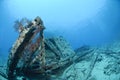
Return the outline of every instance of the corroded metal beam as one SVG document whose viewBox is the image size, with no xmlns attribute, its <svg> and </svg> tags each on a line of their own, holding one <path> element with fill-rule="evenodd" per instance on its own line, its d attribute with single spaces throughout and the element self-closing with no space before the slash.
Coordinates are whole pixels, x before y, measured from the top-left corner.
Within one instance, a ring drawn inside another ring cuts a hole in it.
<svg viewBox="0 0 120 80">
<path fill-rule="evenodd" d="M 24 51 L 26 47 L 35 35 L 36 34 L 35 29 L 37 32 L 37 33 L 41 31 L 42 33 L 39 34 L 43 34 L 43 30 L 46 28 L 44 28 L 42 20 L 38 17 L 28 25 L 27 26 L 27 27 L 23 29 L 20 33 L 19 37 L 13 46 L 11 50 L 11 52 L 9 56 L 9 59 L 7 65 L 8 67 L 7 72 L 8 78 L 9 80 L 13 80 L 14 79 L 16 75 L 15 70 L 16 72 L 16 67 L 20 59 L 23 55 Z M 42 36 L 43 38 L 43 35 Z"/>
</svg>

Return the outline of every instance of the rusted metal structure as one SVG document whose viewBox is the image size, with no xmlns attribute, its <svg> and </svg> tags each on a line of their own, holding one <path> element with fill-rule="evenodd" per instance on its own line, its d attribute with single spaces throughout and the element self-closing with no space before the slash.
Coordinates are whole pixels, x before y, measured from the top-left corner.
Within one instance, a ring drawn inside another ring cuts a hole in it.
<svg viewBox="0 0 120 80">
<path fill-rule="evenodd" d="M 45 56 L 44 47 L 44 42 L 43 31 L 45 28 L 42 21 L 39 17 L 36 17 L 34 21 L 30 22 L 29 24 L 24 27 L 23 25 L 21 30 L 19 30 L 20 34 L 18 38 L 12 47 L 11 52 L 10 52 L 8 61 L 7 66 L 8 67 L 7 70 L 8 79 L 10 80 L 14 80 L 16 77 L 16 76 L 24 74 L 28 71 L 26 71 L 28 68 L 29 67 L 35 62 L 36 59 L 37 61 L 38 57 L 39 57 L 43 58 L 41 60 L 41 64 L 45 64 L 44 61 Z M 35 54 L 37 50 L 39 54 L 37 54 L 33 59 L 32 55 L 36 55 Z"/>
<path fill-rule="evenodd" d="M 9 80 L 17 80 L 17 77 L 21 76 L 25 78 L 33 76 L 41 77 L 41 76 L 46 78 L 53 74 L 56 74 L 63 70 L 65 68 L 72 64 L 75 60 L 79 59 L 79 57 L 72 58 L 76 55 L 74 54 L 66 54 L 68 55 L 67 57 L 63 57 L 62 55 L 63 53 L 54 46 L 49 40 L 45 40 L 44 37 L 43 33 L 45 28 L 43 22 L 40 18 L 41 17 L 37 17 L 32 21 L 30 22 L 26 25 L 25 26 L 19 25 L 18 29 L 19 33 L 19 36 L 16 41 L 13 45 L 11 50 L 9 56 L 7 64 L 7 69 L 6 74 L 5 74 L 1 72 L 0 71 L 0 75 Z M 51 59 L 51 62 L 48 58 L 45 56 L 49 54 L 46 54 L 46 49 L 48 48 L 53 52 L 55 56 L 55 57 Z M 46 46 L 47 48 L 45 48 Z"/>
</svg>

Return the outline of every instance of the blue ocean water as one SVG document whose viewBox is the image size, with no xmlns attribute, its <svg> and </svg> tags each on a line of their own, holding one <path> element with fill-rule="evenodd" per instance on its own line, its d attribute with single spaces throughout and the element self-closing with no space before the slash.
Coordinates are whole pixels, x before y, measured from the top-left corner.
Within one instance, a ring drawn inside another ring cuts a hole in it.
<svg viewBox="0 0 120 80">
<path fill-rule="evenodd" d="M 18 37 L 18 33 L 16 32 L 15 31 L 13 27 L 15 21 L 18 20 L 19 20 L 25 17 L 31 20 L 33 20 L 36 16 L 40 16 L 43 21 L 46 28 L 45 33 L 45 37 L 56 36 L 63 36 L 71 45 L 73 49 L 76 49 L 83 45 L 98 46 L 99 46 L 113 42 L 120 39 L 120 0 L 0 0 L 0 57 L 5 56 L 5 57 L 8 56 L 9 52 L 10 49 L 12 45 L 17 38 Z"/>
<path fill-rule="evenodd" d="M 65 0 L 59 0 L 55 1 L 55 0 L 50 1 L 46 0 L 42 1 L 43 0 L 30 0 L 32 1 L 25 0 L 27 1 L 19 0 L 1 0 L 0 3 L 0 27 L 0 39 L 1 43 L 0 48 L 0 53 L 3 54 L 8 54 L 8 51 L 11 46 L 17 37 L 18 34 L 14 31 L 13 24 L 14 26 L 14 21 L 18 19 L 20 20 L 21 18 L 25 17 L 32 20 L 33 19 L 37 16 L 40 16 L 43 20 L 46 27 L 46 34 L 47 36 L 50 32 L 51 35 L 60 35 L 65 36 L 66 39 L 70 42 L 74 49 L 84 44 L 89 45 L 97 45 L 108 42 L 114 39 L 118 38 L 119 34 L 120 19 L 120 15 L 119 14 L 120 8 L 119 4 L 120 4 L 119 0 L 97 0 L 99 1 L 93 0 L 78 0 L 72 1 L 74 0 L 69 0 L 63 1 Z"/>
</svg>

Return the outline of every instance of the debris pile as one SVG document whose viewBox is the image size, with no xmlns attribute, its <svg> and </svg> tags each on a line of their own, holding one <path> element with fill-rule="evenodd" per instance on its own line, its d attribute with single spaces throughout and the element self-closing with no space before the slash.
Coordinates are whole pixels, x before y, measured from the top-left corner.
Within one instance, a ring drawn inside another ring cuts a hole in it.
<svg viewBox="0 0 120 80">
<path fill-rule="evenodd" d="M 69 44 L 62 38 L 64 37 L 58 37 L 54 38 L 44 39 L 44 37 L 43 33 L 45 28 L 43 22 L 40 18 L 41 17 L 36 17 L 35 20 L 31 21 L 32 22 L 28 21 L 27 20 L 26 25 L 21 24 L 21 22 L 17 21 L 15 25 L 16 25 L 15 29 L 19 32 L 19 36 L 13 45 L 9 55 L 7 65 L 7 69 L 6 74 L 2 72 L 1 71 L 0 75 L 9 80 L 20 80 L 20 76 L 21 77 L 24 79 L 31 79 L 36 78 L 36 80 L 40 79 L 44 80 L 49 79 L 49 80 L 51 79 L 53 75 L 62 74 L 63 70 L 72 64 L 73 62 L 73 57 L 75 57 L 75 53 L 71 48 Z"/>
<path fill-rule="evenodd" d="M 65 70 L 62 76 L 62 79 L 65 80 L 120 80 L 120 49 L 119 51 L 120 46 L 120 42 L 118 42 L 111 44 L 111 45 L 99 47 L 99 48 L 84 46 L 75 50 L 78 55 L 81 56 L 81 57 L 78 63 L 75 63 L 73 64 Z"/>
</svg>

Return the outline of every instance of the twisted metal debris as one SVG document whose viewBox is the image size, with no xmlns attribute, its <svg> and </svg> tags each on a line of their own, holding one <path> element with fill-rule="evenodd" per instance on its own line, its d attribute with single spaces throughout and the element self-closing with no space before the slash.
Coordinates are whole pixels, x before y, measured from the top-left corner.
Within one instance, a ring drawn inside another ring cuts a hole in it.
<svg viewBox="0 0 120 80">
<path fill-rule="evenodd" d="M 36 61 L 37 59 L 39 57 L 35 57 L 33 60 L 32 59 L 32 55 L 34 55 L 37 49 L 37 48 L 41 51 L 38 51 L 39 55 L 40 55 L 42 56 L 38 56 L 40 57 L 42 57 L 41 62 L 43 65 L 44 63 L 45 54 L 44 49 L 44 42 L 43 31 L 45 28 L 42 21 L 39 17 L 36 17 L 36 19 L 24 27 L 23 25 L 20 29 L 19 27 L 19 30 L 20 34 L 18 38 L 12 47 L 9 57 L 7 65 L 7 68 L 8 66 L 7 71 L 8 79 L 11 80 L 15 79 L 17 75 L 19 75 L 24 74 L 24 73 L 26 69 L 27 68 L 34 63 L 35 59 Z M 23 57 L 28 59 L 24 60 L 23 59 L 23 64 L 21 68 L 20 70 L 19 67 L 20 66 L 19 63 Z M 34 41 L 34 44 L 33 41 L 32 41 L 37 34 L 40 34 L 36 37 L 38 38 Z M 26 61 L 31 59 L 32 61 L 28 61 L 30 62 Z M 19 73 L 20 71 L 22 73 Z M 18 71 L 19 69 L 19 72 Z"/>
<path fill-rule="evenodd" d="M 50 41 L 44 39 L 44 37 L 43 33 L 45 28 L 43 22 L 40 18 L 41 17 L 37 17 L 32 21 L 27 21 L 27 25 L 18 24 L 20 23 L 17 20 L 17 25 L 16 30 L 18 30 L 19 34 L 19 36 L 13 45 L 9 55 L 7 65 L 7 69 L 6 74 L 0 71 L 0 75 L 9 80 L 17 80 L 17 77 L 21 76 L 25 78 L 24 79 L 31 76 L 36 76 L 36 75 L 45 77 L 49 76 L 53 74 L 55 74 L 73 63 L 73 59 L 72 59 L 75 55 L 76 54 L 70 55 L 69 55 L 65 58 L 63 57 L 63 53 L 56 48 Z M 46 59 L 45 46 L 45 45 L 56 55 L 55 60 L 52 60 L 51 62 L 47 62 L 50 60 Z M 78 59 L 80 57 L 76 57 L 75 59 L 74 57 L 74 61 Z"/>
</svg>

